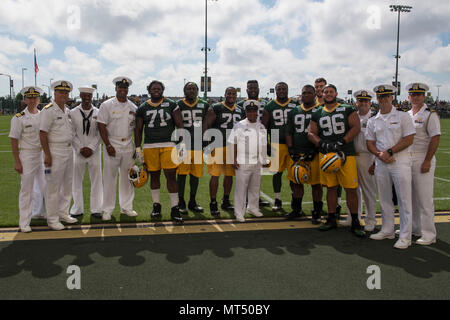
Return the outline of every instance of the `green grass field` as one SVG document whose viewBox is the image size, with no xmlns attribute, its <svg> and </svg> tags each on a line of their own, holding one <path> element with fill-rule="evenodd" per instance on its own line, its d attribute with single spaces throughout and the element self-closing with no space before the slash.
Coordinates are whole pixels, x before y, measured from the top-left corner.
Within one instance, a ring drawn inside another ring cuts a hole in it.
<svg viewBox="0 0 450 320">
<path fill-rule="evenodd" d="M 10 139 L 8 138 L 11 116 L 0 116 L 0 191 L 2 200 L 0 206 L 0 227 L 18 226 L 18 196 L 20 188 L 20 178 L 13 168 L 13 159 L 11 151 Z M 450 129 L 450 119 L 441 119 L 441 126 L 442 136 L 437 155 L 437 165 L 435 176 L 434 194 L 436 211 L 450 210 L 450 137 L 448 133 Z M 152 200 L 148 183 L 144 188 L 136 189 L 134 204 L 134 208 L 140 215 L 136 218 L 131 218 L 119 213 L 118 196 L 115 210 L 113 214 L 113 221 L 120 222 L 147 222 L 152 209 Z M 190 211 L 188 216 L 184 215 L 184 219 L 211 219 L 212 217 L 209 213 L 209 177 L 204 169 L 205 176 L 201 179 L 197 196 L 197 201 L 206 211 L 202 214 L 194 214 Z M 84 184 L 85 214 L 81 223 L 102 223 L 102 221 L 89 216 L 89 193 L 90 187 L 88 174 L 86 169 Z M 164 176 L 161 175 L 161 201 L 163 208 L 163 219 L 170 219 L 170 202 L 166 187 Z M 288 180 L 283 179 L 282 198 L 285 210 L 289 212 L 291 198 Z M 263 176 L 262 185 L 262 192 L 273 199 L 272 176 Z M 309 215 L 312 208 L 311 188 L 306 186 L 303 201 L 303 210 Z M 284 212 L 273 213 L 270 207 L 260 210 L 267 216 L 283 216 Z M 33 220 L 31 225 L 47 225 L 45 220 Z M 222 211 L 221 218 L 235 218 L 232 214 Z M 222 200 L 223 190 L 220 184 L 218 195 L 218 201 Z M 189 191 L 189 183 L 187 179 L 186 193 L 185 197 L 188 201 Z M 344 204 L 342 212 L 347 212 Z M 326 204 L 323 209 L 326 210 Z"/>
</svg>

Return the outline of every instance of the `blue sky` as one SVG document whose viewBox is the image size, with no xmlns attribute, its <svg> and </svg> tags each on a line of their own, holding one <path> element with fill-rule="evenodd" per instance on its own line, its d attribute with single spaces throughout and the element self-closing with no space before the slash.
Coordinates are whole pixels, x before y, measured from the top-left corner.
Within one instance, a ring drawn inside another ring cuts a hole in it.
<svg viewBox="0 0 450 320">
<path fill-rule="evenodd" d="M 188 1 L 177 0 L 159 1 L 130 0 L 126 2 L 117 0 L 72 1 L 70 7 L 64 2 L 54 0 L 34 1 L 21 1 L 3 0 L 0 15 L 0 72 L 13 75 L 15 94 L 21 90 L 21 69 L 26 66 L 25 85 L 34 84 L 33 47 L 37 47 L 39 69 L 37 84 L 47 91 L 50 78 L 70 80 L 75 86 L 98 84 L 100 94 L 114 95 L 114 88 L 111 82 L 115 76 L 126 75 L 134 81 L 130 94 L 144 94 L 146 85 L 153 79 L 162 80 L 166 86 L 166 95 L 182 95 L 184 79 L 199 82 L 204 66 L 204 56 L 200 50 L 204 45 L 204 0 Z M 390 1 L 371 1 L 329 0 L 319 1 L 297 0 L 220 0 L 208 2 L 208 45 L 212 50 L 209 55 L 208 75 L 213 78 L 213 91 L 209 95 L 220 96 L 229 85 L 244 88 L 248 79 L 259 79 L 262 97 L 278 80 L 289 83 L 291 95 L 298 94 L 303 84 L 312 83 L 316 77 L 323 76 L 336 85 L 344 98 L 348 89 L 372 89 L 375 85 L 392 82 L 395 69 L 396 14 L 389 12 Z M 435 0 L 431 6 L 421 1 L 402 1 L 413 7 L 412 13 L 402 14 L 399 78 L 403 85 L 417 81 L 428 83 L 433 96 L 437 95 L 436 85 L 441 85 L 440 98 L 450 99 L 450 11 L 447 0 Z M 9 95 L 8 78 L 0 75 L 0 96 Z M 73 96 L 79 95 L 75 88 Z"/>
</svg>

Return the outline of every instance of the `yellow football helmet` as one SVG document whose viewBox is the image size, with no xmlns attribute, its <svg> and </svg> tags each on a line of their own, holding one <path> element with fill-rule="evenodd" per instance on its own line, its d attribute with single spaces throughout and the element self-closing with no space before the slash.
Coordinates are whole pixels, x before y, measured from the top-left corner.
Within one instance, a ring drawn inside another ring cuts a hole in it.
<svg viewBox="0 0 450 320">
<path fill-rule="evenodd" d="M 310 165 L 306 162 L 302 161 L 298 161 L 291 166 L 290 171 L 290 175 L 291 181 L 297 184 L 304 184 L 308 182 L 311 176 Z"/>
<path fill-rule="evenodd" d="M 333 173 L 338 171 L 344 164 L 346 159 L 345 154 L 341 151 L 339 152 L 331 152 L 324 155 L 322 157 L 320 160 L 319 164 L 322 171 L 328 173 Z"/>
<path fill-rule="evenodd" d="M 142 169 L 141 169 L 136 165 L 129 169 L 128 176 L 131 183 L 137 188 L 144 186 L 148 179 L 148 175 L 146 165 L 145 167 L 145 163 Z"/>
</svg>

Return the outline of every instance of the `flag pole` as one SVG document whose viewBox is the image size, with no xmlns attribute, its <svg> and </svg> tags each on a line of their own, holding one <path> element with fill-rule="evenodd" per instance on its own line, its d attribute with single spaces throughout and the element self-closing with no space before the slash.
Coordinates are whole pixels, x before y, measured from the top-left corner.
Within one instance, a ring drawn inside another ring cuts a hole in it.
<svg viewBox="0 0 450 320">
<path fill-rule="evenodd" d="M 35 86 L 37 86 L 37 82 L 36 78 L 37 72 L 37 66 L 36 53 L 36 49 L 34 49 L 34 65 L 35 69 L 34 67 L 35 73 Z"/>
</svg>

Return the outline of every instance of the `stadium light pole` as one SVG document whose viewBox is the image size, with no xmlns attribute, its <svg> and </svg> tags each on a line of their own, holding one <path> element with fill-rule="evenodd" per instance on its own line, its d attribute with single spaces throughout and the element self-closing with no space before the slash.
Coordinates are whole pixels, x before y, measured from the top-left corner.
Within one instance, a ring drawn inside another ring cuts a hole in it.
<svg viewBox="0 0 450 320">
<path fill-rule="evenodd" d="M 436 85 L 436 86 L 438 90 L 438 92 L 436 100 L 436 105 L 438 103 L 439 99 L 439 88 L 443 85 Z"/>
<path fill-rule="evenodd" d="M 26 69 L 28 68 L 22 67 L 22 90 L 24 87 L 24 70 L 28 70 Z"/>
<path fill-rule="evenodd" d="M 11 81 L 11 76 L 7 74 L 0 73 L 0 75 L 3 75 L 9 77 L 9 81 L 10 93 L 10 99 L 12 99 L 12 88 L 11 83 L 12 79 Z"/>
<path fill-rule="evenodd" d="M 205 52 L 205 61 L 204 80 L 204 99 L 207 100 L 208 83 L 207 70 L 207 52 L 212 50 L 207 46 L 207 6 L 208 0 L 205 0 L 205 46 L 200 50 Z M 218 1 L 216 0 L 210 0 L 213 1 Z"/>
<path fill-rule="evenodd" d="M 52 78 L 50 78 L 49 83 L 49 87 L 48 85 L 49 91 L 49 99 L 51 99 L 51 84 L 52 80 L 55 80 Z"/>
<path fill-rule="evenodd" d="M 42 84 L 42 86 L 44 86 L 48 88 L 49 96 L 50 94 L 50 86 L 45 84 Z"/>
<path fill-rule="evenodd" d="M 412 8 L 411 6 L 399 5 L 390 5 L 390 11 L 393 12 L 398 12 L 398 18 L 397 39 L 397 49 L 395 57 L 396 59 L 395 83 L 396 89 L 397 87 L 397 91 L 395 94 L 395 103 L 397 103 L 398 82 L 398 59 L 400 58 L 399 53 L 399 43 L 400 23 L 400 13 L 402 12 L 406 12 L 406 13 L 410 12 Z"/>
</svg>

